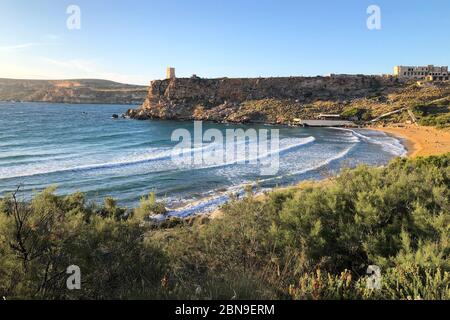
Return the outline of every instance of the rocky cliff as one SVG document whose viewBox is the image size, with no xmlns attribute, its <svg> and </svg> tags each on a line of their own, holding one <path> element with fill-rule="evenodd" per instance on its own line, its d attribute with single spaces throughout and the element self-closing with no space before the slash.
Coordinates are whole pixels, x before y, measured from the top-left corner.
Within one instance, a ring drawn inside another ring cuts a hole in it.
<svg viewBox="0 0 450 320">
<path fill-rule="evenodd" d="M 139 109 L 130 109 L 127 114 L 134 119 L 157 119 L 202 120 L 236 122 L 286 123 L 297 117 L 308 117 L 313 113 L 328 112 L 340 112 L 349 101 L 365 97 L 376 96 L 389 93 L 402 85 L 393 77 L 366 76 L 361 75 L 338 75 L 327 77 L 245 78 L 239 78 L 203 79 L 195 77 L 152 81 L 145 101 Z"/>
<path fill-rule="evenodd" d="M 0 101 L 18 101 L 41 102 L 64 103 L 84 103 L 107 104 L 128 104 L 139 105 L 143 103 L 147 94 L 148 87 L 144 86 L 129 85 L 103 80 L 88 79 L 80 80 L 28 80 L 0 79 Z"/>
</svg>

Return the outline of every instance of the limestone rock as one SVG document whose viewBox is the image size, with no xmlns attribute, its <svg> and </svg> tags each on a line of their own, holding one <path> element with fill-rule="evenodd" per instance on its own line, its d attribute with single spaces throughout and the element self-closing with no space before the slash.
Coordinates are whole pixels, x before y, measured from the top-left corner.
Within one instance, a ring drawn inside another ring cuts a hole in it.
<svg viewBox="0 0 450 320">
<path fill-rule="evenodd" d="M 204 79 L 196 77 L 190 78 L 181 78 L 151 81 L 146 100 L 140 108 L 128 111 L 127 115 L 135 119 L 166 119 L 241 122 L 288 123 L 292 117 L 304 114 L 305 105 L 325 101 L 330 101 L 337 106 L 341 105 L 343 101 L 362 97 L 399 86 L 398 80 L 392 77 L 368 76 L 361 75 L 353 76 L 344 75 L 327 77 L 290 77 L 268 78 L 234 78 Z"/>
</svg>

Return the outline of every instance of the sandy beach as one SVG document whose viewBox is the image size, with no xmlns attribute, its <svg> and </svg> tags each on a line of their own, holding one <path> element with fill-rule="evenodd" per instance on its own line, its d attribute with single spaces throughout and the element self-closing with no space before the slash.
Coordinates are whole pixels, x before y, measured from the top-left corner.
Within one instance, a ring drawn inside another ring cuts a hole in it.
<svg viewBox="0 0 450 320">
<path fill-rule="evenodd" d="M 409 125 L 399 127 L 394 126 L 388 127 L 374 127 L 369 129 L 382 131 L 396 136 L 403 139 L 408 151 L 408 156 L 411 157 L 438 155 L 450 152 L 450 132 L 448 129 L 444 130 L 440 130 L 432 127 Z"/>
<path fill-rule="evenodd" d="M 436 155 L 444 154 L 450 152 L 450 130 L 441 130 L 431 127 L 411 125 L 404 125 L 406 126 L 376 127 L 372 127 L 368 129 L 381 131 L 395 136 L 403 140 L 403 142 L 408 151 L 408 157 L 414 157 Z M 223 211 L 219 208 L 213 211 L 209 216 L 212 218 L 222 217 Z M 264 195 L 260 195 L 259 198 L 264 197 Z"/>
</svg>

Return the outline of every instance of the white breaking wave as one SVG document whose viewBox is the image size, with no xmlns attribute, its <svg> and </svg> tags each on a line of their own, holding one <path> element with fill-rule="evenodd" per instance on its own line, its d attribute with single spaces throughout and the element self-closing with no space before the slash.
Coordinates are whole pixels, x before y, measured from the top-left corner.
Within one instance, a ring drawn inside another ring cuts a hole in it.
<svg viewBox="0 0 450 320">
<path fill-rule="evenodd" d="M 227 202 L 230 198 L 228 194 L 230 193 L 234 193 L 242 195 L 244 192 L 244 187 L 250 184 L 255 185 L 257 184 L 253 182 L 247 181 L 236 186 L 232 186 L 225 192 L 221 192 L 214 196 L 206 197 L 206 200 L 195 201 L 181 208 L 171 211 L 165 216 L 153 217 L 157 220 L 162 220 L 173 216 L 183 218 L 195 214 L 203 214 L 211 212 Z M 313 171 L 318 169 L 344 157 L 353 149 L 356 144 L 355 144 L 331 157 L 298 171 L 285 174 L 275 177 L 259 180 L 258 183 L 266 182 L 282 178 L 288 176 L 298 175 Z"/>
<path fill-rule="evenodd" d="M 389 153 L 394 155 L 403 157 L 407 155 L 407 151 L 403 144 L 397 139 L 390 136 L 383 132 L 379 132 L 384 138 L 378 137 L 382 140 L 371 137 L 364 135 L 361 133 L 354 130 L 341 128 L 334 128 L 332 129 L 351 132 L 353 135 L 365 141 L 373 144 L 380 145 L 382 149 Z"/>
<path fill-rule="evenodd" d="M 101 169 L 106 169 L 124 166 L 135 165 L 154 161 L 171 159 L 172 153 L 172 148 L 168 149 L 160 149 L 152 150 L 140 156 L 136 156 L 136 154 L 125 157 L 121 159 L 120 158 L 115 161 L 104 163 L 96 163 L 88 165 L 79 165 L 69 164 L 66 166 L 61 166 L 59 167 L 53 163 L 51 163 L 46 166 L 41 165 L 38 167 L 35 166 L 14 168 L 14 171 L 9 168 L 4 168 L 0 169 L 0 179 L 16 178 L 21 177 L 26 177 L 54 173 L 59 173 L 72 171 L 74 172 Z M 196 149 L 180 150 L 180 154 L 192 152 L 195 152 L 199 149 L 206 149 L 211 147 L 211 145 L 207 145 Z"/>
<path fill-rule="evenodd" d="M 95 163 L 87 165 L 82 165 L 70 163 L 63 165 L 56 163 L 41 164 L 38 166 L 33 165 L 29 166 L 24 166 L 12 168 L 5 167 L 0 169 L 0 179 L 18 178 L 25 177 L 56 173 L 69 172 L 76 172 L 103 169 L 108 169 L 141 164 L 165 160 L 170 160 L 174 153 L 173 148 L 159 149 L 147 151 L 143 155 L 132 154 L 123 158 L 119 158 L 114 161 L 102 163 Z M 296 139 L 294 144 L 275 150 L 260 156 L 253 160 L 261 159 L 277 152 L 283 152 L 315 141 L 314 136 L 302 139 Z M 210 149 L 217 148 L 218 144 L 210 143 L 197 148 L 185 149 L 178 149 L 175 155 L 183 156 L 191 155 L 200 152 L 204 152 Z M 225 163 L 217 166 L 229 165 L 233 163 Z M 281 140 L 291 141 L 291 138 Z M 241 161 L 246 160 L 241 158 L 236 161 Z M 258 145 L 253 143 L 250 142 L 250 145 Z M 214 165 L 209 167 L 216 167 Z M 238 143 L 238 145 L 243 143 Z"/>
<path fill-rule="evenodd" d="M 307 145 L 317 140 L 311 136 L 306 138 L 289 138 L 281 140 L 279 144 L 285 144 L 277 149 L 268 151 L 268 152 L 262 154 L 258 154 L 258 144 L 254 143 L 250 143 L 250 147 L 248 153 L 236 155 L 236 157 L 231 161 L 203 166 L 198 169 L 206 169 L 215 168 L 237 164 L 244 163 L 252 163 L 257 164 L 257 160 L 262 160 L 270 157 L 278 153 L 279 154 Z M 206 163 L 211 163 L 213 160 L 206 158 Z M 257 155 L 255 156 L 248 156 L 250 155 Z"/>
</svg>

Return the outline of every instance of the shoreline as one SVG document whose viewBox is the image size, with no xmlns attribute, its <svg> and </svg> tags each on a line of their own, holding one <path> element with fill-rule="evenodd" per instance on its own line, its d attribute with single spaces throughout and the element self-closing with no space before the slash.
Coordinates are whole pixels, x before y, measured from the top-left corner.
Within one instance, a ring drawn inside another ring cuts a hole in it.
<svg viewBox="0 0 450 320">
<path fill-rule="evenodd" d="M 433 127 L 418 126 L 414 125 L 396 126 L 392 125 L 387 127 L 367 127 L 364 129 L 380 131 L 399 139 L 406 149 L 408 158 L 413 158 L 422 156 L 441 155 L 450 152 L 450 130 L 439 130 Z M 223 215 L 223 210 L 219 207 L 207 215 L 212 219 L 219 218 Z M 278 190 L 280 188 L 273 188 L 271 192 Z M 259 200 L 265 195 L 258 195 Z M 285 187 L 281 187 L 280 189 L 287 188 Z M 306 182 L 302 181 L 299 184 Z"/>
<path fill-rule="evenodd" d="M 368 127 L 368 129 L 385 132 L 385 133 L 390 134 L 402 140 L 408 152 L 407 157 L 412 158 L 423 156 L 441 155 L 450 152 L 450 131 L 442 129 L 440 130 L 433 127 L 418 126 L 414 125 L 396 126 L 391 125 L 386 127 Z"/>
</svg>

